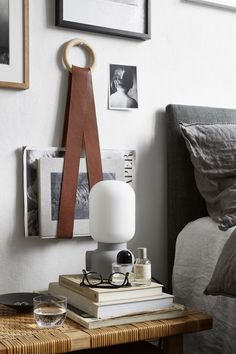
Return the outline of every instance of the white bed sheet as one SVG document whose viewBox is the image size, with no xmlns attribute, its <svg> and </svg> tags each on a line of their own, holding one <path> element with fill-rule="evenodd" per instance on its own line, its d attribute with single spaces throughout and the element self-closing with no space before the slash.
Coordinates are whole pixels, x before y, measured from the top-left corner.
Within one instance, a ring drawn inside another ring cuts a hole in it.
<svg viewBox="0 0 236 354">
<path fill-rule="evenodd" d="M 209 331 L 205 331 L 193 334 L 186 335 L 184 341 L 184 354 L 236 354 L 236 298 L 232 298 L 221 296 L 205 296 L 203 292 L 210 280 L 217 261 L 225 243 L 234 229 L 234 227 L 224 232 L 219 230 L 217 224 L 208 217 L 204 217 L 190 223 L 184 228 L 178 236 L 176 244 L 176 249 L 173 273 L 173 290 L 175 297 L 175 301 L 205 312 L 213 316 L 213 329 Z"/>
</svg>

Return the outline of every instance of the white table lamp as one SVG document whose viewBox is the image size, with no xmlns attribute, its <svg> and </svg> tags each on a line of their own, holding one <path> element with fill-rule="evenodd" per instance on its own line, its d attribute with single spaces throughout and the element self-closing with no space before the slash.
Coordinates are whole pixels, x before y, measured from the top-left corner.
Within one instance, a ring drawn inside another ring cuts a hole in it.
<svg viewBox="0 0 236 354">
<path fill-rule="evenodd" d="M 112 263 L 116 261 L 116 256 L 119 251 L 127 248 L 126 242 L 133 238 L 135 231 L 135 193 L 131 186 L 124 182 L 116 180 L 105 180 L 94 185 L 90 192 L 89 201 L 89 209 L 90 231 L 92 238 L 98 242 L 98 248 L 93 251 L 87 251 L 86 256 L 86 269 L 100 273 L 105 279 L 112 273 Z"/>
</svg>

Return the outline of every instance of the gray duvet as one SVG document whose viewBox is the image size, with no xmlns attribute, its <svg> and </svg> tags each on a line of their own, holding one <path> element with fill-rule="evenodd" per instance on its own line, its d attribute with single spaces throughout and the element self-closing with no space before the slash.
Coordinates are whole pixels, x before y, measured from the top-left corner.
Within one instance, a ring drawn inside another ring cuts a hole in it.
<svg viewBox="0 0 236 354">
<path fill-rule="evenodd" d="M 204 291 L 212 278 L 217 263 L 224 247 L 232 234 L 234 227 L 224 232 L 218 229 L 217 223 L 213 221 L 208 217 L 204 217 L 188 224 L 179 235 L 177 239 L 175 260 L 173 272 L 173 289 L 175 297 L 175 301 L 203 311 L 213 316 L 213 329 L 211 330 L 185 336 L 184 344 L 185 354 L 236 354 L 236 298 L 218 295 L 218 296 L 205 295 Z M 224 258 L 225 265 L 230 264 Z M 235 237 L 232 242 L 236 242 Z"/>
<path fill-rule="evenodd" d="M 203 294 L 210 295 L 222 295 L 232 297 L 236 297 L 236 229 L 231 234 L 229 238 L 226 242 L 217 262 L 217 263 L 210 281 Z"/>
</svg>

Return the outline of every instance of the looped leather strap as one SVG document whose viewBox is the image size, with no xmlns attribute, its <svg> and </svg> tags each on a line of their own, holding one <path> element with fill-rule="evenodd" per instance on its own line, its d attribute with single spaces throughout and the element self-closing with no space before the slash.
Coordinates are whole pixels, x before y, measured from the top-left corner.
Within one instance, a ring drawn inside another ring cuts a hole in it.
<svg viewBox="0 0 236 354">
<path fill-rule="evenodd" d="M 86 155 L 88 178 L 90 189 L 96 183 L 103 180 L 101 159 L 95 109 L 91 73 L 90 68 L 81 68 L 74 66 L 72 68 L 72 74 L 69 75 L 69 82 L 63 139 L 63 144 L 65 147 L 65 153 L 62 182 L 59 210 L 59 216 L 57 234 L 57 238 L 71 238 L 73 235 L 74 217 L 75 213 L 76 193 L 78 181 L 80 157 L 82 148 L 84 143 Z"/>
</svg>

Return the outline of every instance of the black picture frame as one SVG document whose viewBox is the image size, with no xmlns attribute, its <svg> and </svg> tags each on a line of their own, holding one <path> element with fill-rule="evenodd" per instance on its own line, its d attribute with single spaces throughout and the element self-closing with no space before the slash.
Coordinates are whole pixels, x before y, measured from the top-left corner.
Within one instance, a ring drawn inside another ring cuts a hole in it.
<svg viewBox="0 0 236 354">
<path fill-rule="evenodd" d="M 64 18 L 63 11 L 64 0 L 55 0 L 55 8 L 56 12 L 55 17 L 55 22 L 56 26 L 79 30 L 84 31 L 111 35 L 135 39 L 140 40 L 146 40 L 151 39 L 151 28 L 150 24 L 151 0 L 145 0 L 144 9 L 145 13 L 144 14 L 144 19 L 145 23 L 143 32 L 135 32 L 119 29 L 106 27 L 98 26 L 91 24 L 87 24 L 79 22 L 75 22 L 69 21 Z M 84 3 L 86 7 L 86 0 Z"/>
</svg>

